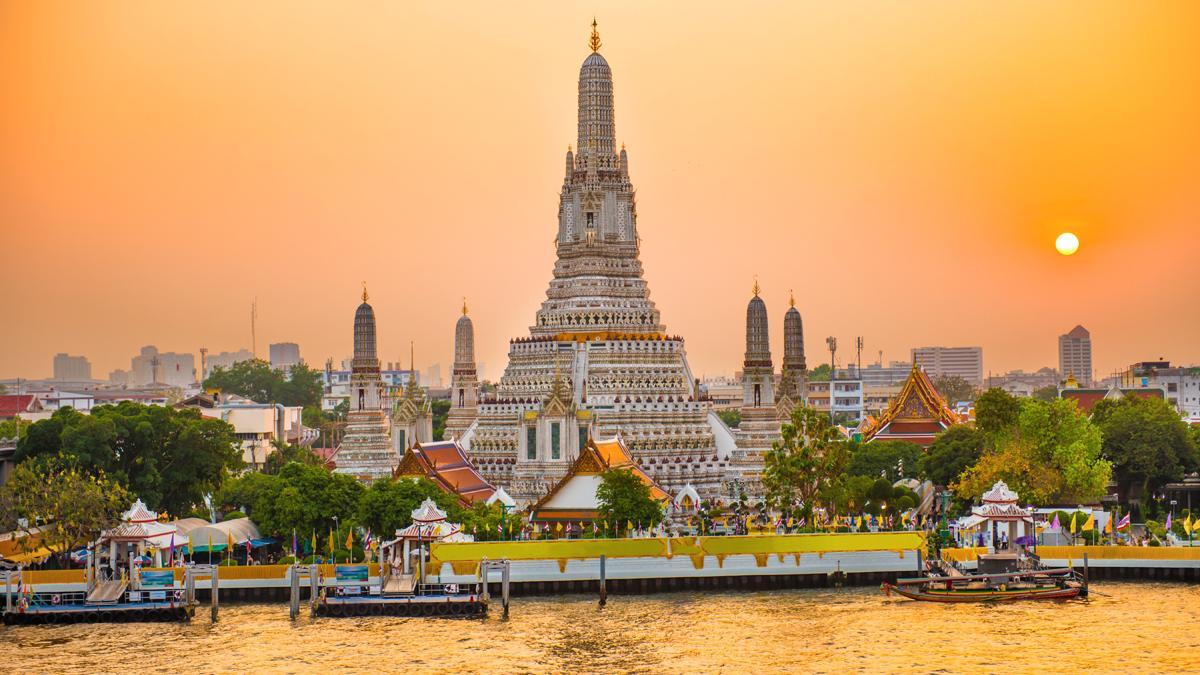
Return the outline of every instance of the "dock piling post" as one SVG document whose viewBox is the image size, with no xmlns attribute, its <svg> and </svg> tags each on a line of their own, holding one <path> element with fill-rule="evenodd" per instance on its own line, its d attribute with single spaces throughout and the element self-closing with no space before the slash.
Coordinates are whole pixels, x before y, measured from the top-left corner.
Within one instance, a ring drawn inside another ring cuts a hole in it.
<svg viewBox="0 0 1200 675">
<path fill-rule="evenodd" d="M 920 548 L 916 549 L 917 571 L 918 575 L 924 574 L 924 569 L 923 554 Z"/>
<path fill-rule="evenodd" d="M 219 567 L 214 564 L 211 568 L 211 621 L 215 623 L 218 619 L 219 597 Z"/>
<path fill-rule="evenodd" d="M 606 555 L 602 553 L 599 557 L 599 607 L 602 608 L 606 606 L 606 598 L 607 594 L 606 589 Z"/>
<path fill-rule="evenodd" d="M 300 593 L 299 576 L 299 566 L 294 563 L 289 567 L 290 579 L 290 589 L 289 616 L 291 620 L 295 620 L 299 612 L 299 597 Z"/>
<path fill-rule="evenodd" d="M 318 608 L 320 589 L 319 566 L 315 564 L 306 566 L 310 577 L 310 610 L 312 615 L 315 616 Z"/>
<path fill-rule="evenodd" d="M 509 560 L 505 560 L 502 571 L 502 594 L 503 618 L 507 619 L 509 615 L 510 581 L 510 572 L 511 564 Z"/>
</svg>

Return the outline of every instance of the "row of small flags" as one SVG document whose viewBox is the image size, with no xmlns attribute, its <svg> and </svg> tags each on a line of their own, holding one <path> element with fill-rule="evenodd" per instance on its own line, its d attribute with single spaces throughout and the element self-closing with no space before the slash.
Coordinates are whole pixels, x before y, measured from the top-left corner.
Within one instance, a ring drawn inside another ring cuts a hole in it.
<svg viewBox="0 0 1200 675">
<path fill-rule="evenodd" d="M 1087 518 L 1081 524 L 1077 524 L 1079 513 L 1075 512 L 1071 517 L 1069 525 L 1069 533 L 1074 534 L 1081 532 L 1091 531 L 1095 529 L 1095 519 L 1094 514 L 1088 514 Z M 1120 531 L 1130 525 L 1130 514 L 1126 513 L 1116 524 L 1116 530 Z M 1061 530 L 1062 526 L 1057 512 L 1051 524 L 1051 528 Z M 1105 523 L 1104 532 L 1110 534 L 1113 530 L 1113 521 L 1110 517 Z M 1191 532 L 1191 519 L 1190 514 L 1184 528 Z M 1166 526 L 1168 530 L 1171 526 L 1171 518 L 1168 514 Z M 1200 525 L 1199 518 L 1196 525 Z"/>
</svg>

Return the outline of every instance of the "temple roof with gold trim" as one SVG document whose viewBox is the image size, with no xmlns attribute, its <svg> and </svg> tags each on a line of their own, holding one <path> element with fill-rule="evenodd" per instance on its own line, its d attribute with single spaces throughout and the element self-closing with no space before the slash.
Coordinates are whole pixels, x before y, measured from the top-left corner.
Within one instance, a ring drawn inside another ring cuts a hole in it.
<svg viewBox="0 0 1200 675">
<path fill-rule="evenodd" d="M 590 438 L 565 476 L 545 495 L 529 508 L 530 520 L 567 520 L 576 521 L 597 519 L 597 503 L 595 493 L 600 483 L 600 474 L 609 469 L 616 468 L 628 469 L 650 488 L 651 496 L 656 502 L 670 500 L 669 494 L 634 462 L 620 437 L 597 441 Z"/>
<path fill-rule="evenodd" d="M 426 477 L 448 493 L 455 495 L 463 505 L 468 506 L 479 501 L 486 501 L 495 492 L 495 488 L 479 474 L 457 440 L 416 444 L 407 451 L 394 472 L 394 477 Z"/>
<path fill-rule="evenodd" d="M 907 440 L 926 446 L 931 444 L 936 434 L 948 427 L 962 422 L 962 418 L 949 407 L 919 365 L 915 363 L 901 390 L 878 418 L 868 418 L 861 432 L 864 443 L 879 438 L 890 440 Z"/>
</svg>

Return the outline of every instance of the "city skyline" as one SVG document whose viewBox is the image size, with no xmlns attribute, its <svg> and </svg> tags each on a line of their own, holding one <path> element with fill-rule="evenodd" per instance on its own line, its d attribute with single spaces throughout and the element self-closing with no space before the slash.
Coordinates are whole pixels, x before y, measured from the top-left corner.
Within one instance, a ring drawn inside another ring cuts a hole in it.
<svg viewBox="0 0 1200 675">
<path fill-rule="evenodd" d="M 1056 365 L 1058 336 L 1080 323 L 1094 335 L 1097 376 L 1160 355 L 1180 364 L 1200 361 L 1189 230 L 1200 210 L 1189 196 L 1200 192 L 1200 87 L 1184 63 L 1200 61 L 1193 38 L 1200 12 L 1190 6 L 1142 8 L 1098 2 L 1085 31 L 1066 10 L 1002 8 L 939 8 L 929 26 L 889 34 L 893 9 L 777 8 L 751 18 L 725 16 L 714 4 L 678 17 L 608 5 L 597 19 L 615 75 L 617 136 L 631 154 L 646 275 L 668 332 L 686 335 L 695 374 L 731 374 L 741 363 L 742 312 L 757 275 L 771 320 L 771 349 L 778 360 L 790 288 L 803 315 L 810 368 L 828 361 L 823 338 L 866 336 L 863 363 L 904 359 L 918 345 L 983 346 L 985 373 Z M 124 367 L 143 344 L 183 353 L 250 348 L 250 303 L 258 298 L 258 356 L 270 342 L 296 341 L 312 367 L 348 355 L 353 308 L 364 277 L 378 315 L 380 355 L 405 360 L 415 341 L 418 367 L 450 362 L 462 295 L 469 299 L 479 362 L 502 363 L 509 339 L 525 334 L 553 260 L 554 216 L 546 208 L 561 177 L 561 153 L 574 139 L 572 82 L 592 14 L 565 7 L 514 16 L 486 6 L 469 15 L 425 7 L 353 9 L 343 12 L 288 6 L 289 24 L 273 24 L 284 5 L 270 3 L 217 17 L 167 5 L 117 20 L 110 10 L 46 4 L 5 8 L 3 83 L 15 105 L 0 112 L 0 218 L 5 222 L 14 286 L 7 305 L 23 326 L 0 354 L 0 377 L 48 375 L 56 352 L 87 355 L 97 376 Z M 1066 228 L 1081 235 L 1080 252 L 1069 258 L 1054 253 L 1054 237 Z M 781 25 L 796 26 L 785 44 L 756 38 Z M 409 27 L 407 44 L 392 39 L 400 22 Z M 1028 41 L 1041 47 L 1025 57 L 1014 52 Z M 974 68 L 989 68 L 987 81 L 972 81 Z M 1053 95 L 1070 80 L 1072 100 Z M 536 52 L 521 37 L 539 35 Z M 239 72 L 223 74 L 235 54 Z"/>
</svg>

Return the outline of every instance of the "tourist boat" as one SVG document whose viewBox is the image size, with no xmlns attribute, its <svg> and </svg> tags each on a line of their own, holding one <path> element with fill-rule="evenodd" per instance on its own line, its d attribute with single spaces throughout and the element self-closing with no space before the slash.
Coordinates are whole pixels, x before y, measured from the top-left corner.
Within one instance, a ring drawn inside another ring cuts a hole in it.
<svg viewBox="0 0 1200 675">
<path fill-rule="evenodd" d="M 897 580 L 894 584 L 885 582 L 881 588 L 889 597 L 893 591 L 903 597 L 915 600 L 948 603 L 975 602 L 1002 602 L 1022 600 L 1061 600 L 1087 596 L 1088 586 L 1086 577 L 1071 568 L 1034 570 L 1001 573 L 949 576 L 930 576 Z"/>
</svg>

